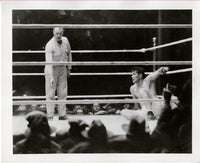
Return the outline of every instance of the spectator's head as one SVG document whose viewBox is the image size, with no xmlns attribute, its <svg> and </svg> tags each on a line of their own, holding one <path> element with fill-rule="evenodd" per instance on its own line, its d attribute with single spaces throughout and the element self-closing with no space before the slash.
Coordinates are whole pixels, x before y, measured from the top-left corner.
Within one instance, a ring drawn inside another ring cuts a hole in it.
<svg viewBox="0 0 200 163">
<path fill-rule="evenodd" d="M 99 143 L 107 142 L 107 135 L 108 137 L 106 127 L 104 125 L 100 120 L 94 120 L 90 125 L 88 130 L 86 130 L 82 131 L 82 135 L 86 138 L 87 138 L 91 141 Z"/>
<path fill-rule="evenodd" d="M 36 110 L 42 111 L 40 112 L 46 113 L 46 112 L 47 109 L 45 105 L 41 105 L 37 107 L 39 108 Z"/>
<path fill-rule="evenodd" d="M 48 123 L 48 119 L 45 113 L 38 111 L 34 111 L 30 113 L 29 113 L 26 118 L 26 119 L 28 122 L 28 126 L 30 130 L 30 134 L 33 135 L 38 135 L 49 136 L 51 132 L 51 129 Z"/>
<path fill-rule="evenodd" d="M 82 107 L 77 110 L 77 114 L 82 115 L 83 113 L 83 108 Z"/>
<path fill-rule="evenodd" d="M 155 120 L 156 117 L 155 117 L 153 112 L 152 111 L 148 111 L 147 116 L 147 120 Z"/>
<path fill-rule="evenodd" d="M 85 130 L 86 127 L 88 127 L 88 123 L 87 125 L 83 120 L 74 119 L 70 119 L 72 120 L 69 120 L 69 124 L 70 126 L 68 134 L 69 132 L 69 136 L 80 136 L 81 135 L 81 131 Z"/>
<path fill-rule="evenodd" d="M 126 103 L 128 104 L 124 104 L 123 106 L 123 109 L 130 109 L 130 104 Z"/>
<path fill-rule="evenodd" d="M 133 67 L 131 71 L 132 73 L 132 77 L 131 75 L 133 83 L 135 83 L 141 79 L 144 79 L 145 75 L 144 69 L 141 67 L 134 67 L 134 69 Z"/>
<path fill-rule="evenodd" d="M 133 109 L 134 108 L 134 104 L 128 103 L 124 104 L 123 103 L 123 108 L 121 109 Z M 125 98 L 125 100 L 131 100 L 131 98 Z"/>
<path fill-rule="evenodd" d="M 73 111 L 75 114 L 79 114 L 77 113 L 81 111 L 79 110 L 82 110 L 81 105 L 75 105 L 73 109 Z"/>
<path fill-rule="evenodd" d="M 82 110 L 83 110 L 83 114 L 88 114 L 89 112 L 88 106 L 87 105 L 83 105 Z"/>
<path fill-rule="evenodd" d="M 99 104 L 100 103 L 94 103 L 93 106 L 93 111 L 94 113 L 97 112 L 101 110 L 101 108 Z"/>
<path fill-rule="evenodd" d="M 132 137 L 141 137 L 146 135 L 145 126 L 145 121 L 143 120 L 142 122 L 138 122 L 138 120 L 134 119 L 132 119 L 129 124 L 128 126 L 128 124 L 124 124 L 122 125 L 122 129 L 127 133 L 126 135 L 131 138 Z"/>
<path fill-rule="evenodd" d="M 87 126 L 88 128 L 88 124 L 86 124 L 83 120 L 75 119 L 71 119 L 68 121 L 70 128 L 69 126 L 69 131 L 66 127 L 65 129 L 62 128 L 56 131 L 56 137 L 59 139 L 63 139 L 63 138 L 65 139 L 66 137 L 79 138 L 81 137 L 82 139 L 81 131 L 83 131 Z"/>
</svg>

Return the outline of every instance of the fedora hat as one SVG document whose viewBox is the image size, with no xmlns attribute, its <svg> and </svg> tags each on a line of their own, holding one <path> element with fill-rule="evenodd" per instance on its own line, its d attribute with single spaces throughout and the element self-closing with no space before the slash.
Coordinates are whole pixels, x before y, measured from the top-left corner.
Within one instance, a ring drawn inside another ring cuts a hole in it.
<svg viewBox="0 0 200 163">
<path fill-rule="evenodd" d="M 28 114 L 27 113 L 26 119 L 28 122 L 28 129 L 26 130 L 27 134 L 29 132 L 42 132 L 47 134 L 51 134 L 55 132 L 56 130 L 56 128 L 49 125 L 47 115 L 44 113 L 40 111 L 33 111 Z"/>
<path fill-rule="evenodd" d="M 139 123 L 136 119 L 132 119 L 129 124 L 122 124 L 122 128 L 127 134 L 128 135 L 133 136 L 137 135 L 146 134 L 145 129 L 145 121 L 143 121 Z"/>
<path fill-rule="evenodd" d="M 107 131 L 105 125 L 99 120 L 93 120 L 88 129 L 87 130 L 83 130 L 81 133 L 85 138 L 92 139 L 102 140 L 103 139 L 107 139 L 107 137 L 109 137 L 113 135 L 110 131 Z"/>
</svg>

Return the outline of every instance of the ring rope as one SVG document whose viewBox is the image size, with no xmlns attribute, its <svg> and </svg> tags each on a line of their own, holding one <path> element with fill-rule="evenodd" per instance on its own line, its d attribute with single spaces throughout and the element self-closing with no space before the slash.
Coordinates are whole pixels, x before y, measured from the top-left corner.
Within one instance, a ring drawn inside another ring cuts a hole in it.
<svg viewBox="0 0 200 163">
<path fill-rule="evenodd" d="M 174 74 L 181 73 L 188 72 L 192 71 L 192 68 L 187 68 L 185 69 L 175 70 L 166 72 L 166 74 Z"/>
<path fill-rule="evenodd" d="M 174 45 L 175 45 L 187 42 L 192 41 L 192 38 L 189 38 L 185 39 L 173 42 L 161 45 L 156 46 L 149 48 L 145 49 L 146 51 L 150 51 L 162 48 L 167 47 Z"/>
<path fill-rule="evenodd" d="M 130 75 L 133 73 L 129 72 L 119 72 L 115 73 L 70 73 L 70 76 L 88 76 L 92 75 L 97 76 L 110 75 L 108 76 L 113 75 Z M 11 75 L 16 76 L 43 76 L 46 74 L 44 73 L 14 73 Z M 181 73 L 188 72 L 192 71 L 192 68 L 187 68 L 185 69 L 175 70 L 166 72 L 166 74 L 172 74 Z M 145 74 L 150 74 L 154 72 L 152 72 L 145 72 Z"/>
<path fill-rule="evenodd" d="M 129 72 L 119 72 L 115 73 L 70 73 L 70 76 L 88 76 L 92 75 L 96 76 L 111 75 L 131 75 L 131 73 Z M 11 75 L 16 76 L 43 76 L 46 74 L 44 73 L 14 73 Z"/>
<path fill-rule="evenodd" d="M 61 27 L 69 29 L 126 29 L 149 28 L 192 28 L 192 24 L 14 24 L 12 25 L 13 29 L 51 29 L 55 27 Z"/>
<path fill-rule="evenodd" d="M 103 103 L 131 103 L 146 102 L 161 101 L 165 101 L 162 99 L 141 99 L 121 100 L 118 99 L 114 100 L 80 100 L 71 100 L 47 101 L 13 101 L 13 105 L 19 105 L 40 104 L 56 104 L 60 103 L 65 104 L 84 104 Z M 96 24 L 90 25 L 74 25 L 70 24 L 66 25 L 67 24 L 63 25 L 64 28 L 81 28 L 79 29 L 88 28 L 190 28 L 193 26 L 190 24 L 178 24 L 168 25 L 164 24 L 144 25 L 118 25 L 120 24 L 110 25 L 103 24 L 99 25 L 100 24 L 94 25 Z M 192 40 L 192 38 L 187 38 L 189 39 L 186 39 L 170 43 L 149 48 L 138 49 L 134 50 L 90 50 L 76 51 L 72 51 L 72 53 L 94 53 L 119 52 L 144 52 L 154 50 L 160 48 L 166 47 L 182 43 L 187 42 Z M 124 63 L 125 62 L 61 62 L 57 63 L 53 62 L 52 63 L 42 62 L 14 62 L 13 65 L 18 66 L 22 65 L 20 64 L 26 65 L 26 63 L 33 65 L 36 63 L 40 65 L 52 64 L 61 65 L 92 65 L 124 65 Z M 58 26 L 62 26 L 56 24 L 52 25 L 47 24 L 43 25 L 33 24 L 15 24 L 14 23 L 13 28 L 52 28 Z M 150 62 L 148 61 L 149 62 L 145 62 L 145 64 L 150 65 L 154 64 L 158 65 L 159 64 L 164 64 L 162 62 L 166 65 L 172 65 L 172 63 L 166 63 L 167 61 Z M 191 64 L 191 61 L 178 61 L 183 63 L 180 65 L 187 64 Z M 142 63 L 138 62 L 127 62 L 130 64 L 140 65 Z M 40 53 L 45 51 L 38 51 L 35 53 Z M 175 65 L 179 65 L 181 63 L 174 63 Z M 33 51 L 28 51 L 28 53 L 33 53 Z M 24 52 L 22 51 L 17 51 L 17 53 Z M 178 70 L 176 71 L 182 72 L 184 71 Z M 125 63 L 126 66 L 128 64 L 126 63 Z M 12 52 L 15 53 L 16 51 Z M 103 73 L 98 73 L 101 74 Z"/>
<path fill-rule="evenodd" d="M 76 96 L 78 95 L 74 96 L 76 95 L 72 96 L 67 96 L 67 99 L 83 99 L 81 98 L 85 99 L 90 98 L 88 99 L 101 98 L 122 98 L 127 97 L 125 98 L 131 97 L 132 99 L 132 94 L 114 94 L 112 95 L 80 95 Z M 13 96 L 13 98 L 11 99 L 16 100 L 24 100 L 39 99 L 46 99 L 46 96 Z M 156 96 L 159 98 L 163 98 L 163 96 L 159 95 Z M 56 99 L 59 97 L 55 96 Z"/>
<path fill-rule="evenodd" d="M 154 50 L 162 48 L 171 46 L 187 42 L 192 41 L 192 38 L 186 38 L 188 39 L 184 39 L 177 41 L 175 41 L 173 42 L 160 45 L 151 47 L 149 48 L 136 49 L 130 50 L 132 49 L 128 50 L 124 49 L 125 50 L 73 50 L 70 52 L 75 53 L 123 53 L 134 52 L 138 52 L 145 53 L 145 52 Z M 33 53 L 31 54 L 36 53 L 45 53 L 45 51 L 33 51 L 29 50 L 27 51 L 13 51 L 14 54 L 27 53 L 25 54 L 30 53 L 28 54 Z"/>
<path fill-rule="evenodd" d="M 192 65 L 192 61 L 119 61 L 121 62 L 116 61 L 113 61 L 109 62 L 13 62 L 13 66 L 36 66 L 53 65 L 64 65 L 81 66 L 116 66 L 116 65 L 120 66 L 124 65 L 123 66 L 131 65 L 129 66 L 138 65 Z"/>
<path fill-rule="evenodd" d="M 101 100 L 97 99 L 99 100 L 56 100 L 48 101 L 44 100 L 38 101 L 34 100 L 30 101 L 13 101 L 13 105 L 23 105 L 40 104 L 92 104 L 96 103 L 105 104 L 117 104 L 122 103 L 120 104 L 128 103 L 132 103 L 149 102 L 158 102 L 158 101 L 162 102 L 165 100 L 163 99 L 126 99 L 124 100 L 116 99 L 107 100 L 103 99 L 105 100 Z M 178 102 L 178 100 L 172 99 L 171 102 Z"/>
<path fill-rule="evenodd" d="M 71 53 L 121 53 L 136 52 L 144 52 L 144 49 L 136 49 L 130 50 L 124 49 L 122 50 L 71 50 Z M 44 50 L 40 50 L 32 51 L 34 50 L 29 50 L 27 51 L 23 50 L 21 51 L 13 51 L 14 54 L 25 53 L 25 54 L 32 53 L 36 53 L 40 54 L 41 53 L 45 53 L 45 52 Z"/>
<path fill-rule="evenodd" d="M 130 75 L 133 73 L 129 72 L 116 72 L 112 73 L 70 73 L 70 76 L 91 76 L 89 75 L 99 76 L 110 75 L 108 76 L 114 75 L 118 76 L 119 75 Z M 12 73 L 13 76 L 43 76 L 46 74 L 44 73 Z M 192 71 L 192 68 L 187 68 L 185 69 L 175 70 L 166 72 L 166 74 L 172 74 L 181 73 L 188 72 Z M 153 73 L 154 72 L 145 72 L 146 75 Z"/>
<path fill-rule="evenodd" d="M 80 95 L 76 96 L 78 95 L 74 96 L 76 95 L 72 96 L 74 95 L 70 96 L 67 96 L 67 99 L 76 99 L 85 98 L 83 99 L 92 98 L 121 98 L 128 97 L 132 97 L 132 95 L 130 94 L 114 94 L 110 95 Z M 25 100 L 30 99 L 28 100 L 33 99 L 46 99 L 46 96 L 13 96 L 13 100 L 23 100 L 23 99 Z M 57 99 L 57 96 L 54 97 Z"/>
<path fill-rule="evenodd" d="M 142 28 L 192 28 L 192 24 L 13 24 L 13 29 L 51 29 L 55 27 L 61 27 L 69 29 L 122 29 L 127 28 L 125 29 Z"/>
</svg>

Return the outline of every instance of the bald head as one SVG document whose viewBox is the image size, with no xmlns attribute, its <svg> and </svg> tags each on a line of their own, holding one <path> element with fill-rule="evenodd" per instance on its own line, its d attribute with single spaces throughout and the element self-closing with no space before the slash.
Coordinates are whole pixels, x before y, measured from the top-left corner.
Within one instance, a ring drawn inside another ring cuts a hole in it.
<svg viewBox="0 0 200 163">
<path fill-rule="evenodd" d="M 53 29 L 53 33 L 58 32 L 59 31 L 64 33 L 64 29 L 61 27 L 54 27 Z"/>
<path fill-rule="evenodd" d="M 55 41 L 59 41 L 58 42 L 62 40 L 63 32 L 64 34 L 64 29 L 61 27 L 55 27 L 53 30 L 53 34 L 55 39 L 57 40 Z"/>
</svg>

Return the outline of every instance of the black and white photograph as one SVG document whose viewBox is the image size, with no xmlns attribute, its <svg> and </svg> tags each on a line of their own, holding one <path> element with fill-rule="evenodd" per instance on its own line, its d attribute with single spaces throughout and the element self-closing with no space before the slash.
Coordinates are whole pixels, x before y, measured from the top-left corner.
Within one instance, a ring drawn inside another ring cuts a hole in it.
<svg viewBox="0 0 200 163">
<path fill-rule="evenodd" d="M 194 55 L 194 33 L 194 9 L 190 8 L 133 8 L 86 8 L 71 8 L 66 5 L 59 8 L 28 8 L 11 8 L 10 13 L 11 32 L 10 49 L 10 91 L 9 118 L 12 132 L 8 136 L 11 143 L 9 150 L 13 158 L 32 156 L 52 156 L 56 154 L 58 161 L 64 161 L 61 156 L 68 157 L 75 157 L 97 154 L 100 160 L 104 160 L 102 155 L 109 155 L 114 157 L 123 154 L 127 154 L 131 157 L 138 154 L 148 156 L 153 154 L 156 158 L 161 154 L 165 156 L 176 155 L 180 157 L 185 156 L 189 157 L 196 153 L 194 129 L 194 111 L 199 108 L 194 107 L 194 99 L 198 99 L 194 96 L 194 70 L 196 59 Z M 149 158 L 141 158 L 147 161 Z"/>
</svg>

